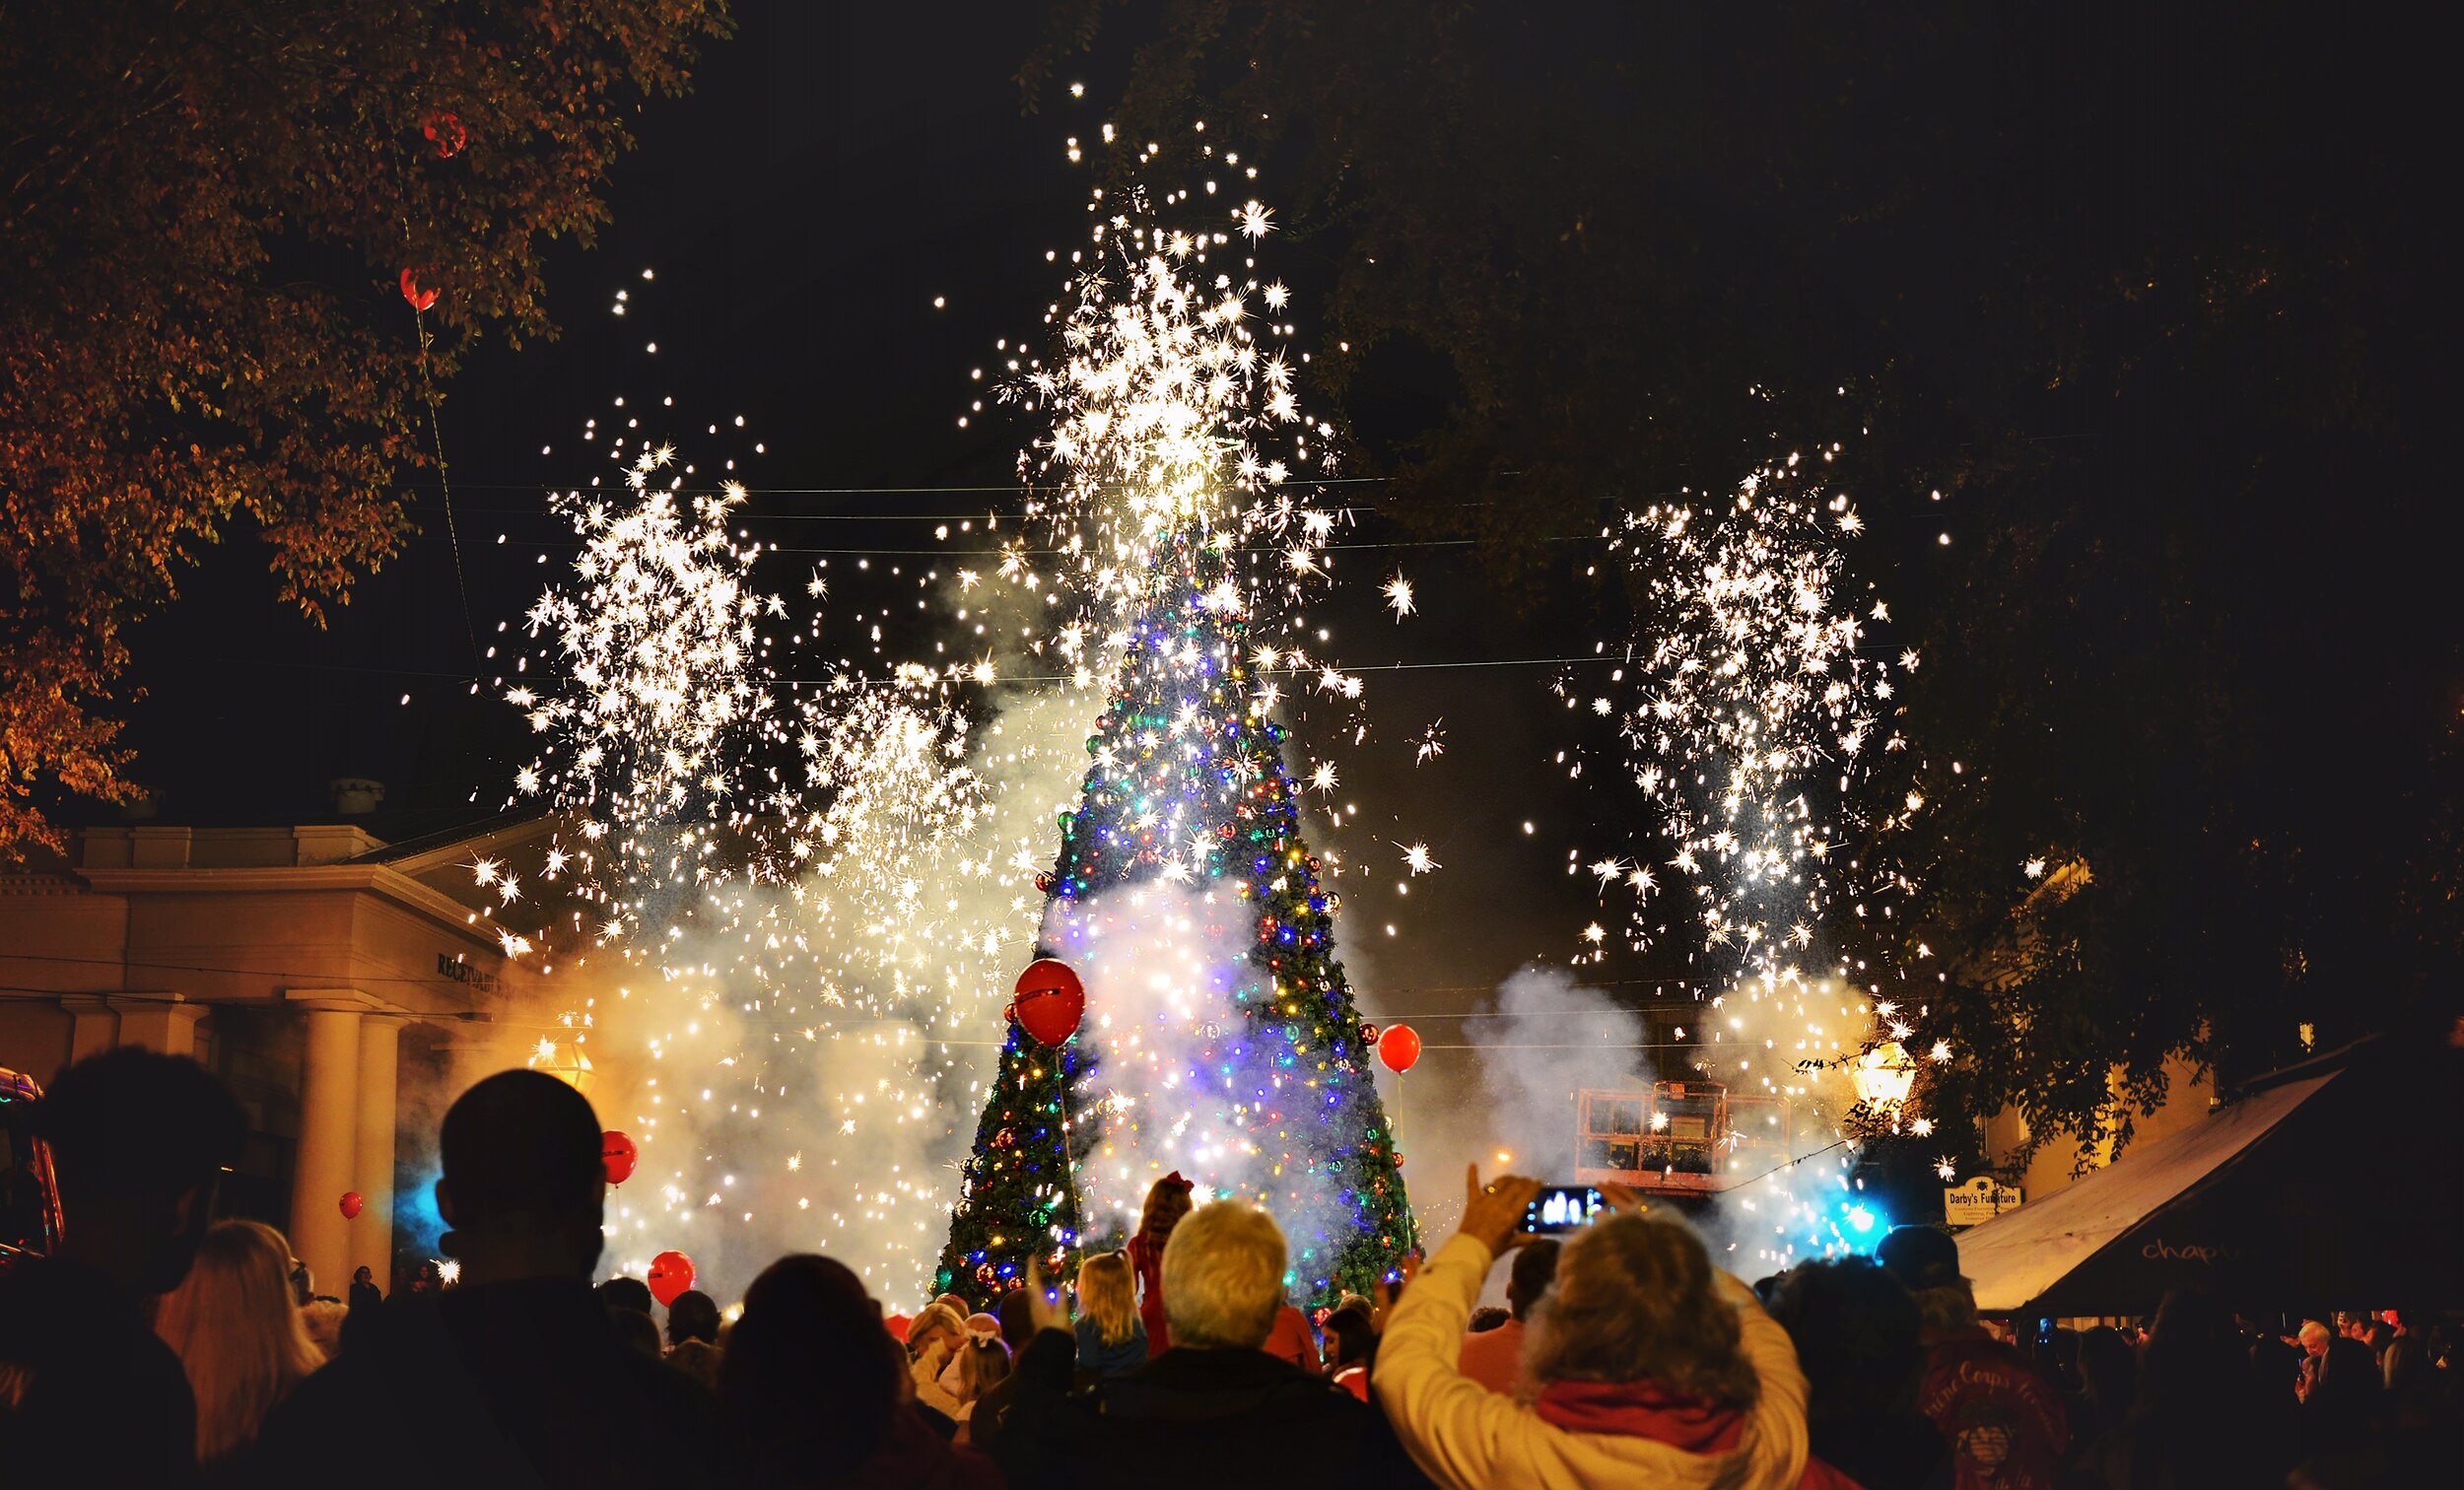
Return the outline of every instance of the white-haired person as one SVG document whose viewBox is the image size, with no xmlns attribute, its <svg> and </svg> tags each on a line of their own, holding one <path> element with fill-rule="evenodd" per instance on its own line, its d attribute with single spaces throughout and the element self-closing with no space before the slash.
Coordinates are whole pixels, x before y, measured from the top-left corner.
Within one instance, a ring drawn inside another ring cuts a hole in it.
<svg viewBox="0 0 2464 1490">
<path fill-rule="evenodd" d="M 1028 1285 L 1038 1330 L 1016 1366 L 1018 1385 L 993 1453 L 1014 1486 L 1026 1490 L 1136 1490 L 1272 1486 L 1279 1490 L 1353 1490 L 1424 1484 L 1375 1410 L 1335 1385 L 1264 1349 L 1286 1300 L 1286 1242 L 1270 1215 L 1245 1202 L 1223 1201 L 1197 1208 L 1173 1228 L 1159 1262 L 1172 1346 L 1149 1362 L 1074 1396 L 1070 1390 L 1076 1344 L 1066 1312 L 1034 1271 Z"/>
<path fill-rule="evenodd" d="M 1491 1391 L 1457 1369 L 1467 1321 L 1492 1263 L 1521 1241 L 1520 1222 L 1541 1184 L 1514 1176 L 1483 1185 L 1474 1167 L 1459 1231 L 1424 1266 L 1390 1309 L 1372 1374 L 1372 1388 L 1412 1459 L 1440 1486 L 1484 1490 L 1614 1484 L 1688 1490 L 1794 1490 L 1854 1484 L 1809 1456 L 1806 1388 L 1790 1339 L 1742 1282 L 1713 1267 L 1699 1238 L 1680 1221 L 1644 1210 L 1626 1191 L 1611 1191 L 1613 1212 L 1564 1238 L 1553 1280 L 1528 1321 L 1521 1390 L 1510 1396 Z"/>
</svg>

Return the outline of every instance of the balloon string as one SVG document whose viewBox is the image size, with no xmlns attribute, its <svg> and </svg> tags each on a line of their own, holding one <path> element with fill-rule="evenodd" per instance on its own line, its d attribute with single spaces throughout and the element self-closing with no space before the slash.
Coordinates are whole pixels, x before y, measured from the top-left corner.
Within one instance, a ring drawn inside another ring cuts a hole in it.
<svg viewBox="0 0 2464 1490">
<path fill-rule="evenodd" d="M 1419 1247 L 1416 1216 L 1408 1200 L 1408 1196 L 1398 1168 L 1397 1173 L 1398 1189 L 1403 1191 L 1403 1204 L 1406 1225 L 1406 1252 L 1418 1251 Z M 1405 1072 L 1397 1071 L 1396 1117 L 1400 1117 L 1403 1111 Z M 1390 1118 L 1390 1129 L 1396 1126 L 1395 1118 Z"/>
<path fill-rule="evenodd" d="M 1072 1235 L 1076 1242 L 1082 1268 L 1084 1261 L 1083 1216 L 1075 1185 L 1076 1164 L 1071 1129 L 1072 1125 L 1066 1098 L 1066 1077 L 1063 1058 L 1055 1060 L 1057 1092 L 1063 1121 L 1064 1184 L 1069 1202 Z"/>
<path fill-rule="evenodd" d="M 425 325 L 424 312 L 414 306 L 414 315 L 419 337 L 421 380 L 436 462 L 466 639 L 475 667 L 479 666 L 481 658 L 475 638 L 462 554 L 460 549 L 438 412 L 439 399 L 434 385 L 430 363 L 431 336 Z"/>
</svg>

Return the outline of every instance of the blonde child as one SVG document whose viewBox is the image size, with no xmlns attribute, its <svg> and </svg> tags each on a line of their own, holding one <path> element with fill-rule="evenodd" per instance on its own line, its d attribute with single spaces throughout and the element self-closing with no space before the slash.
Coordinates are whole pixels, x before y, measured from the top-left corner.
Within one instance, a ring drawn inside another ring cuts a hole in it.
<svg viewBox="0 0 2464 1490">
<path fill-rule="evenodd" d="M 1077 1278 L 1076 1370 L 1082 1379 L 1107 1380 L 1143 1365 L 1148 1357 L 1148 1342 L 1136 1303 L 1132 1268 L 1126 1253 L 1115 1252 L 1088 1258 L 1081 1267 Z"/>
</svg>

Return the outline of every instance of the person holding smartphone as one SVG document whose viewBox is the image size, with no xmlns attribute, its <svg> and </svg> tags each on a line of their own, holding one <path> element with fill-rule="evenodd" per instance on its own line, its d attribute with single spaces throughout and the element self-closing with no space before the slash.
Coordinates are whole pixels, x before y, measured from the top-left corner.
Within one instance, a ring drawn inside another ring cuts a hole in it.
<svg viewBox="0 0 2464 1490">
<path fill-rule="evenodd" d="M 1438 1484 L 1454 1488 L 1639 1484 L 1670 1490 L 1853 1490 L 1853 1482 L 1809 1456 L 1805 1383 L 1789 1339 L 1742 1282 L 1714 1268 L 1701 1241 L 1680 1219 L 1646 1210 L 1630 1191 L 1604 1186 L 1607 1214 L 1564 1234 L 1553 1283 L 1533 1311 L 1524 1352 L 1525 1395 L 1503 1396 L 1465 1377 L 1456 1366 L 1465 1324 L 1494 1258 L 1526 1243 L 1525 1219 L 1543 1185 L 1511 1175 L 1483 1185 L 1474 1165 L 1458 1233 L 1421 1269 L 1386 1319 L 1371 1386 L 1410 1457 Z"/>
<path fill-rule="evenodd" d="M 1562 1243 L 1554 1236 L 1535 1235 L 1513 1247 L 1506 1290 L 1508 1320 L 1494 1329 L 1465 1335 L 1458 1358 L 1459 1372 L 1494 1392 L 1513 1395 L 1519 1385 L 1530 1317 L 1553 1282 Z"/>
</svg>

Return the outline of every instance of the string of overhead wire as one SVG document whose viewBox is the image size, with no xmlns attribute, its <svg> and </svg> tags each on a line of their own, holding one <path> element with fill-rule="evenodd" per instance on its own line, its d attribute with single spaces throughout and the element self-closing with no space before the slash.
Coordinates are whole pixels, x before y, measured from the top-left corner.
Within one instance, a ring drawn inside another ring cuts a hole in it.
<svg viewBox="0 0 2464 1490">
<path fill-rule="evenodd" d="M 1598 655 L 1518 657 L 1343 665 L 1342 672 L 1393 672 L 1612 663 L 1624 660 L 1618 653 Z M 287 669 L 470 681 L 472 674 L 436 669 L 394 668 L 257 657 L 226 657 L 213 659 L 218 666 Z M 878 682 L 883 686 L 894 686 L 894 680 L 866 680 L 827 677 L 792 676 L 768 680 L 772 685 L 806 686 Z M 1076 675 L 1069 673 L 999 674 L 994 681 L 1001 684 L 1073 682 Z M 1323 669 L 1316 667 L 1251 669 L 1259 675 L 1317 676 Z"/>
<path fill-rule="evenodd" d="M 1071 551 L 1053 547 L 930 548 L 888 548 L 872 545 L 822 546 L 764 543 L 760 545 L 761 553 L 807 554 L 997 560 L 1013 554 L 1038 557 L 1061 556 Z M 1369 542 L 1315 544 L 1316 552 L 1376 552 L 1414 549 L 1473 547 L 1483 540 L 1462 538 L 1454 539 L 1400 539 Z M 585 543 L 577 539 L 525 540 L 525 546 L 546 549 L 582 549 Z M 1566 535 L 1542 535 L 1535 541 L 1551 543 L 1602 542 L 1600 534 Z M 1284 552 L 1280 546 L 1251 545 L 1225 550 L 1244 554 L 1271 554 Z M 435 535 L 421 534 L 411 541 L 435 541 Z"/>
<path fill-rule="evenodd" d="M 204 963 L 1 951 L 0 961 L 119 967 L 151 971 L 288 980 L 311 976 L 297 969 L 242 967 Z M 1433 1011 L 1381 1015 L 1384 1021 L 1454 1019 L 1528 1019 L 1618 1017 L 1628 1011 L 1575 1010 L 1541 1010 L 1517 1013 L 1494 1011 Z M 1673 986 L 1669 980 L 1623 979 L 1581 984 L 1575 991 L 1600 992 L 1612 988 L 1649 985 L 1656 989 Z M 1494 989 L 1485 983 L 1483 984 L 1424 985 L 1387 990 L 1389 995 L 1400 993 L 1489 993 Z M 354 974 L 361 981 L 425 984 L 439 982 L 431 975 Z M 1484 1048 L 1598 1049 L 1598 1044 L 1584 1043 L 1579 1046 L 1480 1047 Z M 1664 1043 L 1610 1047 L 1641 1049 L 1674 1048 Z M 2 983 L 0 987 L 21 991 L 60 991 L 29 988 Z M 1467 1046 L 1423 1046 L 1427 1049 L 1473 1049 Z M 878 1021 L 883 1027 L 903 1027 L 902 1021 Z"/>
</svg>

